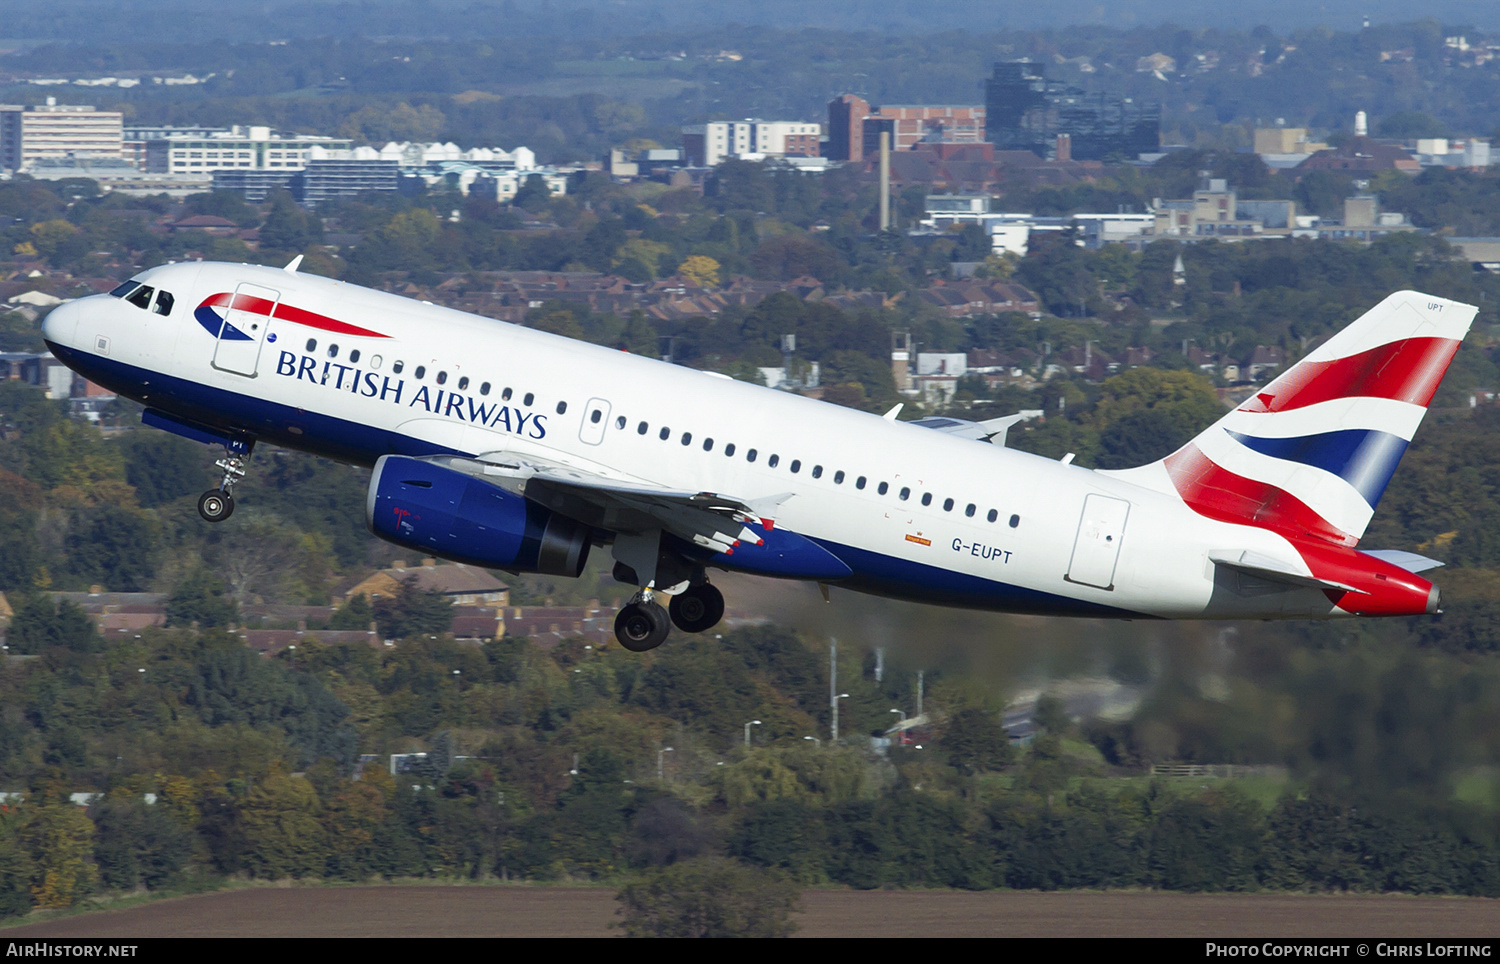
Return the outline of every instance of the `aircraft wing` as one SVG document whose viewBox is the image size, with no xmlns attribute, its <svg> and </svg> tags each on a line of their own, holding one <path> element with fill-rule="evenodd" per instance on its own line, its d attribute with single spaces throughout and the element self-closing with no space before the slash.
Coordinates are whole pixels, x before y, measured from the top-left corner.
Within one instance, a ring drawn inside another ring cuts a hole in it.
<svg viewBox="0 0 1500 964">
<path fill-rule="evenodd" d="M 731 553 L 742 541 L 761 546 L 763 537 L 746 526 L 753 523 L 768 532 L 774 528 L 773 511 L 793 494 L 789 492 L 751 501 L 715 493 L 672 489 L 647 483 L 615 480 L 543 459 L 500 455 L 475 459 L 448 457 L 431 460 L 518 493 L 552 510 L 592 526 L 622 532 L 662 531 L 715 552 Z"/>
</svg>

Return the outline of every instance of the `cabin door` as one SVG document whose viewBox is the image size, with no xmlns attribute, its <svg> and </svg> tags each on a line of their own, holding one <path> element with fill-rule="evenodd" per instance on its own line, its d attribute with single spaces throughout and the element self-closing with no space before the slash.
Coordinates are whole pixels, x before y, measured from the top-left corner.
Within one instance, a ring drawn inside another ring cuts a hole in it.
<svg viewBox="0 0 1500 964">
<path fill-rule="evenodd" d="M 224 317 L 219 329 L 212 365 L 221 370 L 253 378 L 257 373 L 258 361 L 271 318 L 279 301 L 279 291 L 243 282 L 237 287 L 230 305 L 217 309 Z"/>
<path fill-rule="evenodd" d="M 1072 582 L 1112 591 L 1114 574 L 1130 506 L 1128 501 L 1096 494 L 1087 495 L 1066 579 Z"/>
</svg>

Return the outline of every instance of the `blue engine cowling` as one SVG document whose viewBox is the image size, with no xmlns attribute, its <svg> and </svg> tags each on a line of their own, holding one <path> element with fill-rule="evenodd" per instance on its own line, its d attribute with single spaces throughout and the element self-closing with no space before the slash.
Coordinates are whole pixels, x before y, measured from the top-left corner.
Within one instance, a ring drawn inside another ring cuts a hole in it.
<svg viewBox="0 0 1500 964">
<path fill-rule="evenodd" d="M 456 561 L 489 568 L 577 577 L 586 563 L 592 536 L 590 527 L 484 481 L 434 463 L 388 454 L 376 462 L 367 497 L 367 524 L 373 533 L 387 541 Z"/>
</svg>

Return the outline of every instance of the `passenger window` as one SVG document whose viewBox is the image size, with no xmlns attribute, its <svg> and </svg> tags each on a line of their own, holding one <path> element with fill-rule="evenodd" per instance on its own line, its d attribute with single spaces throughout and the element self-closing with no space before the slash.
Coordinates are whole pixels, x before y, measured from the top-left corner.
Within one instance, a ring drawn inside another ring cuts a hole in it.
<svg viewBox="0 0 1500 964">
<path fill-rule="evenodd" d="M 725 446 L 724 453 L 727 457 L 731 457 L 735 454 L 736 448 L 735 443 L 729 443 Z"/>
<path fill-rule="evenodd" d="M 377 354 L 371 357 L 370 362 L 370 368 L 378 370 L 381 366 L 383 357 Z"/>
<path fill-rule="evenodd" d="M 616 427 L 618 430 L 622 430 L 626 427 L 627 421 L 623 415 L 616 418 Z"/>
<path fill-rule="evenodd" d="M 993 523 L 998 519 L 998 510 L 990 509 L 987 515 L 987 522 Z"/>
<path fill-rule="evenodd" d="M 523 404 L 528 407 L 532 406 L 534 399 L 534 393 L 528 392 L 523 398 Z"/>
<path fill-rule="evenodd" d="M 952 511 L 954 504 L 954 500 L 951 498 L 946 498 L 944 502 L 943 507 L 944 511 Z"/>
<path fill-rule="evenodd" d="M 864 489 L 867 481 L 865 477 L 862 476 L 857 478 L 856 484 L 856 488 L 860 490 Z"/>
<path fill-rule="evenodd" d="M 1009 520 L 1009 526 L 1012 528 L 1017 528 L 1021 519 L 1018 514 L 1013 514 Z"/>
<path fill-rule="evenodd" d="M 791 473 L 795 474 L 799 472 L 801 465 L 800 460 L 793 460 L 789 468 Z"/>
<path fill-rule="evenodd" d="M 404 367 L 404 362 L 399 360 L 393 363 L 392 371 L 396 374 L 402 374 Z"/>
<path fill-rule="evenodd" d="M 491 387 L 491 383 L 487 382 L 482 382 L 480 388 L 480 393 L 482 396 L 486 396 L 490 393 Z"/>
<path fill-rule="evenodd" d="M 637 431 L 638 435 L 644 436 L 648 430 L 648 423 L 642 420 L 638 425 Z"/>
<path fill-rule="evenodd" d="M 686 446 L 691 445 L 692 435 L 690 432 L 684 432 L 681 437 L 681 445 Z"/>
<path fill-rule="evenodd" d="M 659 432 L 659 439 L 664 441 L 668 439 L 670 435 L 670 427 L 663 427 Z"/>
<path fill-rule="evenodd" d="M 591 413 L 590 420 L 592 424 L 598 424 L 602 418 L 602 411 L 596 409 Z"/>
<path fill-rule="evenodd" d="M 414 371 L 414 377 L 419 380 L 425 377 L 425 366 L 419 366 Z"/>
<path fill-rule="evenodd" d="M 932 497 L 931 493 L 924 493 L 922 497 L 921 502 L 923 506 L 930 506 L 932 501 Z"/>
<path fill-rule="evenodd" d="M 157 298 L 152 310 L 157 314 L 165 316 L 170 316 L 174 303 L 174 299 L 173 295 L 163 289 L 157 293 Z"/>
<path fill-rule="evenodd" d="M 976 511 L 976 507 L 975 504 L 969 504 L 966 506 L 965 513 L 966 517 L 973 517 Z"/>
<path fill-rule="evenodd" d="M 902 487 L 899 493 L 899 500 L 906 501 L 909 497 L 911 491 L 909 487 Z"/>
<path fill-rule="evenodd" d="M 837 470 L 834 476 L 834 484 L 842 484 L 845 477 L 845 472 L 842 470 Z"/>
<path fill-rule="evenodd" d="M 747 462 L 753 463 L 757 457 L 757 450 L 753 448 L 747 451 Z"/>
<path fill-rule="evenodd" d="M 317 341 L 313 338 L 309 338 L 307 341 L 305 350 L 309 353 L 315 352 L 317 345 Z M 400 368 L 395 369 L 399 372 Z"/>
<path fill-rule="evenodd" d="M 512 395 L 512 389 L 508 387 L 503 390 L 501 396 L 502 400 L 507 401 L 511 399 Z"/>
<path fill-rule="evenodd" d="M 469 387 L 470 379 L 466 376 L 460 378 L 457 386 L 459 390 L 465 390 Z M 355 353 L 351 353 L 351 360 L 358 360 L 354 357 Z"/>
<path fill-rule="evenodd" d="M 774 454 L 768 458 L 768 466 L 775 469 L 779 464 L 779 455 Z"/>
<path fill-rule="evenodd" d="M 139 283 L 130 279 L 114 287 L 108 294 L 112 297 L 123 298 L 134 290 Z"/>
<path fill-rule="evenodd" d="M 330 358 L 336 358 L 338 354 L 339 350 L 338 346 L 335 344 L 330 344 L 327 350 L 327 356 Z"/>
<path fill-rule="evenodd" d="M 143 310 L 148 308 L 154 291 L 152 287 L 143 285 L 126 299 L 130 303 Z"/>
<path fill-rule="evenodd" d="M 437 384 L 442 385 L 446 383 L 447 375 L 445 371 L 440 371 L 435 378 Z"/>
<path fill-rule="evenodd" d="M 561 415 L 565 413 L 567 409 L 567 401 L 559 401 L 556 407 L 557 414 Z"/>
<path fill-rule="evenodd" d="M 823 467 L 820 465 L 815 465 L 811 473 L 812 477 L 816 479 L 821 478 L 823 471 Z"/>
<path fill-rule="evenodd" d="M 711 452 L 715 441 L 711 438 L 706 438 L 702 444 L 703 451 L 707 452 Z"/>
<path fill-rule="evenodd" d="M 361 357 L 361 353 L 357 348 L 349 353 L 349 361 L 352 363 L 357 363 Z"/>
<path fill-rule="evenodd" d="M 878 487 L 878 494 L 883 495 L 887 494 L 889 487 L 888 483 L 882 481 Z"/>
</svg>

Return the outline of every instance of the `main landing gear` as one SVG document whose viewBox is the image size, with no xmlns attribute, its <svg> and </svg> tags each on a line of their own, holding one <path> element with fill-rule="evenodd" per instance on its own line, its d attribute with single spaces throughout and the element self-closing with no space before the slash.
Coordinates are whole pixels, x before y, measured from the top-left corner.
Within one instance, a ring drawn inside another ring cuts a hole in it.
<svg viewBox="0 0 1500 964">
<path fill-rule="evenodd" d="M 705 567 L 662 545 L 660 530 L 617 532 L 612 548 L 615 560 L 614 579 L 642 588 L 620 611 L 615 622 L 615 635 L 624 648 L 636 652 L 652 650 L 664 641 L 673 625 L 683 632 L 699 633 L 710 629 L 722 619 L 725 607 L 722 594 L 708 582 Z M 657 600 L 662 591 L 670 598 L 665 609 Z"/>
<path fill-rule="evenodd" d="M 245 465 L 250 454 L 248 450 L 242 453 L 226 448 L 226 456 L 214 464 L 225 472 L 218 488 L 208 490 L 201 495 L 197 505 L 200 516 L 207 521 L 215 523 L 224 521 L 232 515 L 234 508 L 232 489 L 245 475 Z"/>
<path fill-rule="evenodd" d="M 657 592 L 645 588 L 628 604 L 621 609 L 615 621 L 615 635 L 623 647 L 634 652 L 643 652 L 656 648 L 665 640 L 673 624 L 683 632 L 699 633 L 710 629 L 721 620 L 724 612 L 724 600 L 720 590 L 705 581 L 670 598 L 669 608 L 665 609 L 656 601 Z"/>
</svg>

